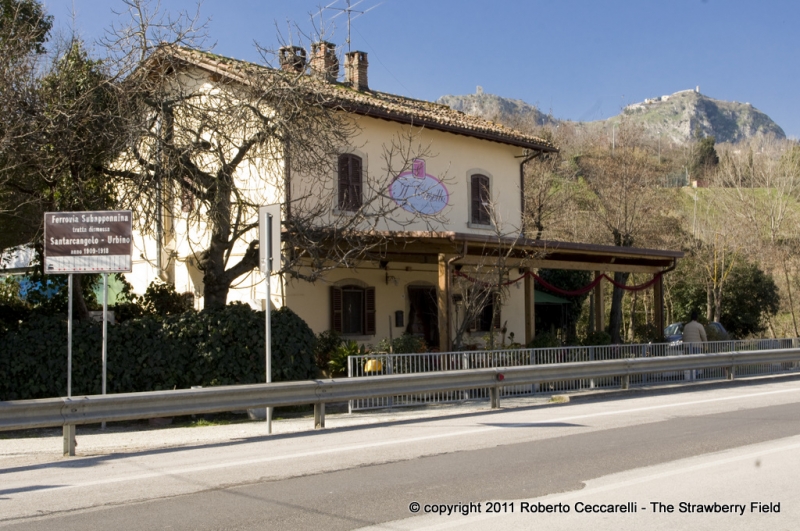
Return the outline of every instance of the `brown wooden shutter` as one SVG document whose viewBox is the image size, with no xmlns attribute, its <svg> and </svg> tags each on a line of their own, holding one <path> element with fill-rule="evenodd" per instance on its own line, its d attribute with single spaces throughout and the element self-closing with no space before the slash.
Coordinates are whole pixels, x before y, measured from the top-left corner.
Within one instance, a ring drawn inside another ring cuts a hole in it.
<svg viewBox="0 0 800 531">
<path fill-rule="evenodd" d="M 362 162 L 361 158 L 351 155 L 349 163 L 350 177 L 350 205 L 352 210 L 358 210 L 362 205 Z"/>
<path fill-rule="evenodd" d="M 376 310 L 375 287 L 365 288 L 365 335 L 376 335 Z"/>
<path fill-rule="evenodd" d="M 480 223 L 480 183 L 477 175 L 473 175 L 471 178 L 471 211 L 470 221 L 473 223 Z"/>
<path fill-rule="evenodd" d="M 471 222 L 477 224 L 482 224 L 486 225 L 490 224 L 490 218 L 487 204 L 489 201 L 489 178 L 483 175 L 476 174 L 471 177 Z"/>
<path fill-rule="evenodd" d="M 338 206 L 341 210 L 352 211 L 358 210 L 362 204 L 362 183 L 363 179 L 362 170 L 362 161 L 360 157 L 350 154 L 344 154 L 339 156 L 338 171 Z"/>
<path fill-rule="evenodd" d="M 342 334 L 343 329 L 342 314 L 342 290 L 332 285 L 330 289 L 331 299 L 331 329 Z"/>
<path fill-rule="evenodd" d="M 349 157 L 346 155 L 340 155 L 338 163 L 338 207 L 343 210 L 347 210 L 349 185 Z"/>
</svg>

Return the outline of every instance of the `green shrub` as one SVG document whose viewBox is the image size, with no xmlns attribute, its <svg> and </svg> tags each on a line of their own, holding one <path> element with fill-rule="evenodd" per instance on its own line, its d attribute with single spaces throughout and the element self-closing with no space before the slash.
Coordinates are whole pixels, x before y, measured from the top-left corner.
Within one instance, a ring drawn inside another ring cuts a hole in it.
<svg viewBox="0 0 800 531">
<path fill-rule="evenodd" d="M 328 365 L 330 371 L 332 375 L 346 375 L 348 371 L 348 356 L 364 355 L 368 352 L 365 346 L 360 346 L 355 340 L 349 340 L 336 348 L 332 355 Z"/>
<path fill-rule="evenodd" d="M 327 330 L 317 335 L 314 353 L 315 362 L 318 369 L 323 370 L 328 370 L 331 357 L 336 349 L 342 344 L 342 338 L 340 333 L 333 330 Z"/>
<path fill-rule="evenodd" d="M 242 304 L 232 304 L 219 310 L 184 313 L 163 318 L 149 315 L 108 327 L 108 355 L 107 392 L 112 393 L 186 388 L 196 385 L 206 386 L 255 383 L 265 381 L 264 312 L 257 312 Z M 0 334 L 0 400 L 40 398 L 66 395 L 67 347 L 67 323 L 63 315 L 34 315 L 29 319 L 9 325 L 6 334 Z M 314 333 L 292 310 L 285 308 L 271 313 L 272 329 L 272 381 L 304 380 L 315 377 L 316 369 L 313 362 Z M 73 326 L 73 395 L 97 394 L 101 392 L 102 363 L 101 358 L 102 324 L 94 321 L 74 321 Z"/>
<path fill-rule="evenodd" d="M 587 334 L 583 341 L 583 345 L 588 346 L 594 346 L 611 345 L 611 337 L 609 333 L 605 331 L 592 331 Z"/>
<path fill-rule="evenodd" d="M 527 348 L 555 348 L 561 346 L 561 342 L 555 334 L 548 332 L 543 332 L 535 335 L 535 337 L 528 343 Z"/>
<path fill-rule="evenodd" d="M 390 346 L 393 353 L 424 353 L 428 351 L 427 345 L 423 337 L 405 333 L 400 336 L 391 340 L 385 338 L 378 343 L 377 350 L 384 352 L 390 352 Z"/>
</svg>

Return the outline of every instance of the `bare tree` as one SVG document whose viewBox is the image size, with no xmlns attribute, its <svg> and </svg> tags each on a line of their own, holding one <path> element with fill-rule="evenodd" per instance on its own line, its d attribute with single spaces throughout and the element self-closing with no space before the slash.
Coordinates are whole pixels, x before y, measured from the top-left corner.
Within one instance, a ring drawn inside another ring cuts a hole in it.
<svg viewBox="0 0 800 531">
<path fill-rule="evenodd" d="M 745 145 L 729 146 L 723 151 L 716 178 L 717 183 L 720 187 L 720 201 L 728 222 L 733 226 L 745 227 L 738 239 L 743 251 L 756 260 L 768 263 L 783 276 L 794 335 L 800 334 L 794 300 L 796 296 L 793 290 L 798 263 L 796 250 L 800 244 L 800 235 L 795 207 L 800 190 L 800 152 L 795 143 L 767 138 L 758 138 Z"/>
<path fill-rule="evenodd" d="M 340 209 L 337 156 L 350 148 L 360 128 L 344 108 L 341 92 L 328 79 L 332 72 L 309 72 L 304 64 L 289 63 L 271 69 L 271 51 L 261 49 L 264 66 L 228 60 L 186 45 L 197 28 L 192 17 L 184 17 L 185 24 L 172 30 L 170 44 L 154 45 L 155 35 L 173 27 L 159 22 L 142 0 L 126 0 L 138 24 L 118 29 L 110 48 L 117 51 L 127 109 L 132 109 L 128 123 L 129 144 L 122 157 L 105 170 L 117 183 L 121 202 L 138 212 L 138 229 L 155 238 L 163 249 L 158 255 L 160 269 L 168 267 L 176 233 L 186 234 L 193 250 L 191 260 L 202 273 L 206 308 L 225 305 L 231 284 L 258 266 L 257 211 L 261 204 L 280 202 L 283 206 L 283 236 L 287 251 L 282 273 L 312 281 L 329 270 L 380 254 L 398 230 L 420 221 L 433 228 L 442 218 L 410 212 L 386 194 L 388 184 L 420 157 L 432 155 L 427 148 L 415 142 L 416 132 L 408 127 L 383 148 L 383 160 L 371 166 L 358 187 L 346 193 L 360 196 Z M 138 66 L 125 76 L 121 74 L 133 64 Z"/>
<path fill-rule="evenodd" d="M 455 323 L 454 344 L 457 349 L 463 348 L 468 333 L 480 329 L 481 325 L 485 325 L 488 338 L 485 347 L 492 349 L 496 347 L 496 339 L 495 335 L 498 331 L 502 334 L 501 341 L 505 342 L 505 326 L 503 322 L 501 310 L 509 295 L 509 287 L 514 280 L 522 279 L 511 279 L 512 271 L 524 267 L 526 260 L 531 258 L 532 254 L 523 250 L 519 244 L 521 236 L 519 229 L 501 218 L 496 203 L 491 202 L 486 205 L 494 232 L 494 241 L 485 244 L 479 261 L 473 264 L 462 266 L 456 275 L 453 284 L 453 292 L 457 298 L 457 313 Z"/>
<path fill-rule="evenodd" d="M 632 124 L 623 120 L 615 132 L 614 144 L 610 145 L 602 138 L 596 138 L 593 144 L 579 157 L 578 165 L 592 196 L 584 199 L 595 216 L 598 230 L 594 237 L 600 242 L 622 247 L 632 247 L 646 242 L 649 246 L 657 246 L 662 239 L 660 234 L 672 232 L 674 221 L 669 218 L 670 206 L 666 196 L 657 192 L 660 179 L 667 171 L 666 163 L 661 160 L 654 145 L 645 136 L 643 131 Z M 622 299 L 625 292 L 616 286 L 613 291 L 609 326 L 613 342 L 621 342 L 620 331 L 622 323 Z M 613 279 L 622 285 L 627 282 L 629 273 L 616 272 Z"/>
<path fill-rule="evenodd" d="M 574 134 L 567 133 L 569 126 L 541 129 L 540 136 L 559 146 L 559 153 L 543 153 L 527 162 L 524 167 L 524 226 L 529 237 L 537 239 L 555 239 L 564 240 L 569 239 L 568 221 L 574 219 L 575 209 L 577 168 L 572 161 L 573 149 L 580 149 L 574 142 Z"/>
</svg>

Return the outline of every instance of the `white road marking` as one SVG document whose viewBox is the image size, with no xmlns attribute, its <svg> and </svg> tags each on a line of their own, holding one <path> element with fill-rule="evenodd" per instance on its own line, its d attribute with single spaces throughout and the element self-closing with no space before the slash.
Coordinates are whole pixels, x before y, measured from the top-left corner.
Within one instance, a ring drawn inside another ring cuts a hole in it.
<svg viewBox="0 0 800 531">
<path fill-rule="evenodd" d="M 47 492 L 104 485 L 162 477 L 188 474 L 233 467 L 243 467 L 258 464 L 364 450 L 390 446 L 403 445 L 454 437 L 459 437 L 505 429 L 508 426 L 490 426 L 480 428 L 440 434 L 368 443 L 282 455 L 180 468 L 127 476 L 90 481 L 50 488 Z M 800 387 L 796 388 L 700 400 L 641 407 L 629 409 L 577 415 L 531 422 L 523 425 L 548 424 L 615 415 L 620 415 L 671 408 L 677 408 L 724 401 L 743 400 L 764 396 L 787 393 L 800 392 Z"/>
</svg>

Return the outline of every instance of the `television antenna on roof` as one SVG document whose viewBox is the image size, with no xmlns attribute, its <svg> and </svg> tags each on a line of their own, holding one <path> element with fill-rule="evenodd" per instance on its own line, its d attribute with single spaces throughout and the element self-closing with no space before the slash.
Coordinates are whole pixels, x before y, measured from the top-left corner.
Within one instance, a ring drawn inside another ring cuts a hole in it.
<svg viewBox="0 0 800 531">
<path fill-rule="evenodd" d="M 378 7 L 384 2 L 375 5 L 364 10 L 356 10 L 354 8 L 366 0 L 358 0 L 355 4 L 351 5 L 351 0 L 345 0 L 346 4 L 346 7 L 334 7 L 340 0 L 335 0 L 323 9 L 336 10 L 340 12 L 329 19 L 332 20 L 345 13 L 347 17 L 347 37 L 346 41 L 347 47 L 347 51 L 350 52 L 351 50 L 350 46 L 351 42 L 351 23 L 353 19 L 357 18 Z M 358 13 L 354 16 L 352 16 L 353 13 Z"/>
</svg>

